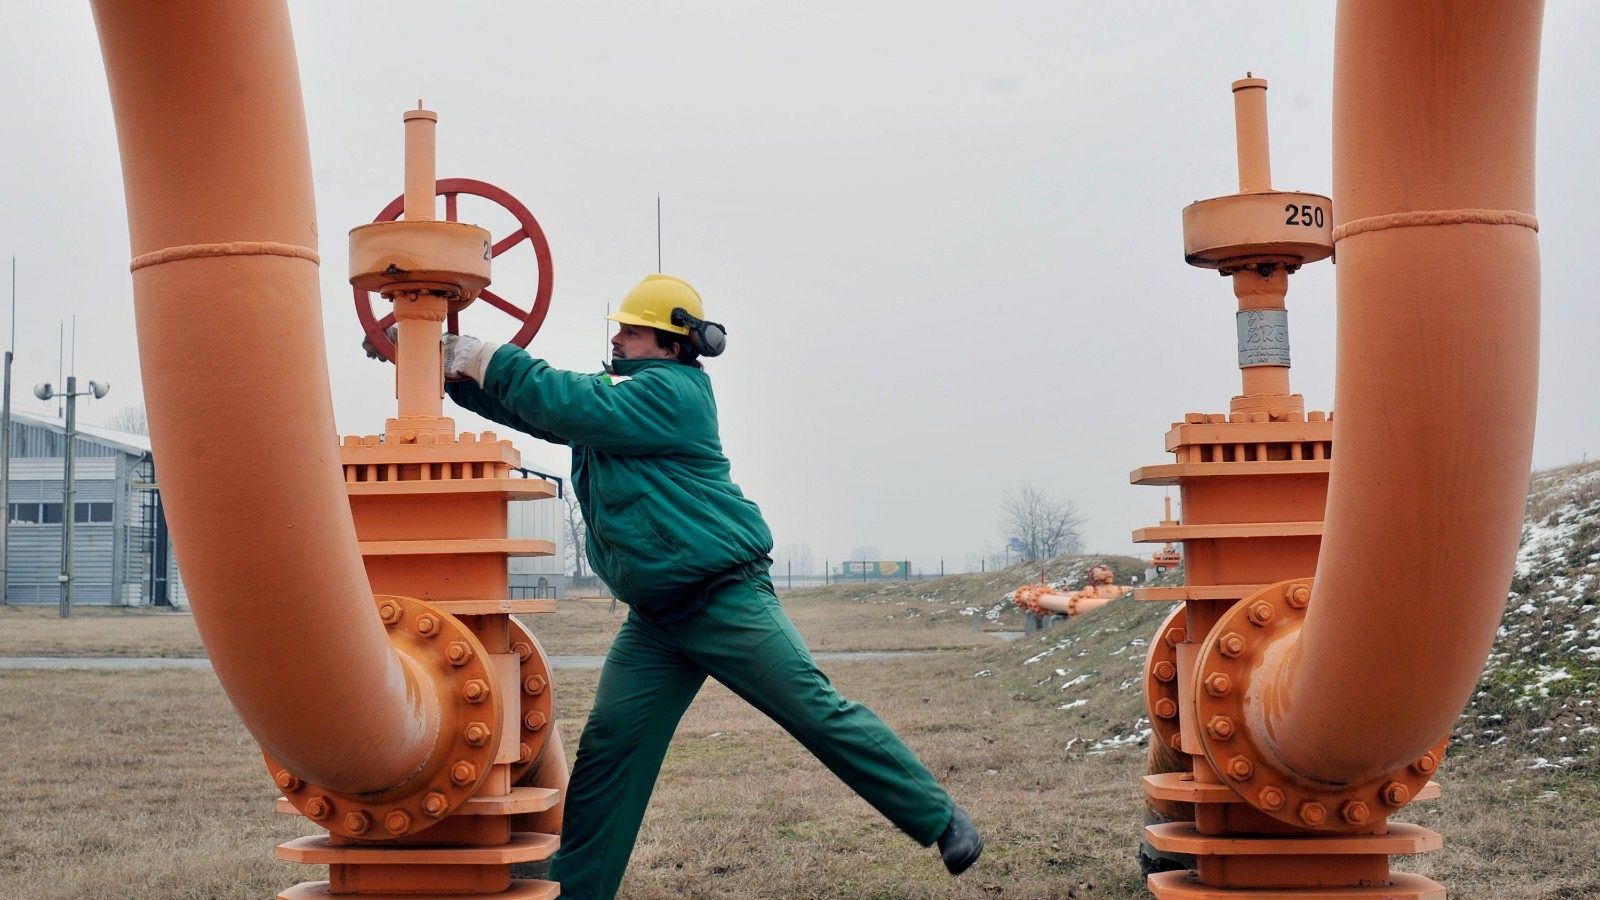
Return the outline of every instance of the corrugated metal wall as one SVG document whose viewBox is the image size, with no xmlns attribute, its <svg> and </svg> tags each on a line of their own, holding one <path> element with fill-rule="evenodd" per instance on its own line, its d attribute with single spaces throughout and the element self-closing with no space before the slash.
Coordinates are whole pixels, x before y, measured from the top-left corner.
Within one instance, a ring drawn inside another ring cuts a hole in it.
<svg viewBox="0 0 1600 900">
<path fill-rule="evenodd" d="M 136 484 L 149 484 L 148 462 L 118 448 L 79 439 L 75 467 L 75 503 L 81 512 L 74 529 L 74 602 L 88 605 L 149 604 L 153 587 L 149 570 L 150 540 L 155 528 L 147 520 L 150 510 Z M 60 599 L 62 487 L 60 458 L 32 457 L 12 458 L 9 497 L 6 596 L 9 603 L 57 603 Z M 25 449 L 35 453 L 53 446 L 41 436 L 55 438 L 53 447 L 59 452 L 63 437 L 45 429 L 18 423 L 14 441 L 28 433 L 33 442 Z"/>
</svg>

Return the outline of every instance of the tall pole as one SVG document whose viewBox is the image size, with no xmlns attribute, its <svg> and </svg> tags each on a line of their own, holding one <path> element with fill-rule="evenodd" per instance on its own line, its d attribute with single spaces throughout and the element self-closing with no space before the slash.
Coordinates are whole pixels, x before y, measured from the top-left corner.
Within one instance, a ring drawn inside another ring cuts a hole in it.
<svg viewBox="0 0 1600 900">
<path fill-rule="evenodd" d="M 13 256 L 11 294 L 12 320 L 10 345 L 4 355 L 3 393 L 0 393 L 0 516 L 4 517 L 0 522 L 0 605 L 8 604 L 8 542 L 10 517 L 9 510 L 9 463 L 11 455 L 11 382 L 14 353 L 14 318 L 16 287 L 16 264 Z"/>
<path fill-rule="evenodd" d="M 61 618 L 69 618 L 72 614 L 73 590 L 72 574 L 74 558 L 73 545 L 75 510 L 74 462 L 76 388 L 76 379 L 74 375 L 66 378 L 65 405 L 65 436 L 63 479 L 61 574 L 59 579 L 61 588 L 59 614 Z"/>
</svg>

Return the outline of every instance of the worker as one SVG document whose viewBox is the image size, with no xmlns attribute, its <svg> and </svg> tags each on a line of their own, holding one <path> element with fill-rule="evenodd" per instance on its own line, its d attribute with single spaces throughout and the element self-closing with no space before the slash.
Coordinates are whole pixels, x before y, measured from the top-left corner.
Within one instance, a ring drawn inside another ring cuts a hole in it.
<svg viewBox="0 0 1600 900">
<path fill-rule="evenodd" d="M 958 875 L 974 863 L 984 847 L 980 833 L 908 747 L 868 708 L 840 697 L 781 607 L 768 573 L 773 538 L 757 506 L 734 484 L 722 449 L 711 382 L 698 359 L 719 355 L 726 345 L 726 329 L 704 318 L 702 298 L 686 281 L 653 273 L 628 292 L 610 319 L 618 323 L 611 364 L 596 375 L 562 371 L 514 346 L 486 343 L 465 335 L 444 335 L 446 378 L 449 397 L 468 410 L 543 440 L 572 447 L 571 482 L 588 526 L 587 555 L 593 569 L 630 608 L 607 653 L 568 787 L 560 849 L 551 863 L 550 877 L 562 884 L 562 898 L 612 898 L 618 889 L 672 734 L 708 675 L 770 717 L 901 830 L 924 846 L 936 844 L 947 870 Z"/>
</svg>

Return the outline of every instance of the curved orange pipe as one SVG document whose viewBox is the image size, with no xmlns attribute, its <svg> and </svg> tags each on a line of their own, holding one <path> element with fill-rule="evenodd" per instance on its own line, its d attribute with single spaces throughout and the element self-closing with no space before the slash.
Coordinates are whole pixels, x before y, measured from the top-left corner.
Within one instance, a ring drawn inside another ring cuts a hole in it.
<svg viewBox="0 0 1600 900">
<path fill-rule="evenodd" d="M 425 764 L 439 727 L 438 700 L 392 649 L 378 618 L 358 551 L 339 464 L 324 350 L 315 250 L 317 239 L 303 106 L 287 12 L 281 2 L 97 2 L 94 8 L 116 119 L 127 196 L 139 351 L 154 452 L 163 463 L 162 487 L 198 629 L 229 699 L 261 746 L 296 774 L 335 790 L 364 794 L 396 786 Z"/>
<path fill-rule="evenodd" d="M 1313 593 L 1301 637 L 1253 678 L 1268 741 L 1291 770 L 1336 785 L 1361 781 L 1415 760 L 1445 736 L 1474 688 L 1498 627 L 1517 550 L 1531 461 L 1538 358 L 1539 259 L 1534 220 L 1534 125 L 1542 4 L 1455 0 L 1348 2 L 1339 4 L 1336 46 L 1334 181 L 1338 275 L 1337 419 L 1326 525 Z"/>
</svg>

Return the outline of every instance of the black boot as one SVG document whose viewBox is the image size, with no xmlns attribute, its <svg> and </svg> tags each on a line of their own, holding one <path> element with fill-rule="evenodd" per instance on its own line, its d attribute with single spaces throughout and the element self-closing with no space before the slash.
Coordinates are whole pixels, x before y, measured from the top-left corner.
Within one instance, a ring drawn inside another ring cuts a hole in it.
<svg viewBox="0 0 1600 900">
<path fill-rule="evenodd" d="M 984 846 L 982 837 L 964 810 L 953 804 L 951 819 L 937 843 L 941 857 L 948 871 L 953 875 L 959 875 L 971 866 L 980 856 Z"/>
</svg>

